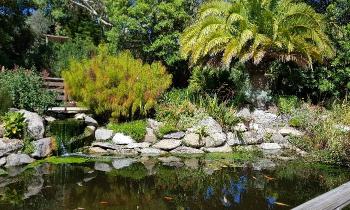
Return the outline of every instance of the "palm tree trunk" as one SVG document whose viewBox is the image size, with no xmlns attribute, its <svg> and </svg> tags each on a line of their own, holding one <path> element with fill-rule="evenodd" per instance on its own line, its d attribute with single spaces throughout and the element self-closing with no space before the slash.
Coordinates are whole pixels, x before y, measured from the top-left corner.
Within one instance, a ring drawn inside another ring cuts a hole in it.
<svg viewBox="0 0 350 210">
<path fill-rule="evenodd" d="M 269 90 L 269 83 L 268 79 L 266 75 L 266 71 L 267 67 L 264 65 L 259 65 L 257 66 L 251 63 L 250 63 L 246 65 L 252 89 L 252 93 L 251 98 L 253 105 L 257 108 L 263 109 L 268 107 L 269 98 L 268 94 Z"/>
</svg>

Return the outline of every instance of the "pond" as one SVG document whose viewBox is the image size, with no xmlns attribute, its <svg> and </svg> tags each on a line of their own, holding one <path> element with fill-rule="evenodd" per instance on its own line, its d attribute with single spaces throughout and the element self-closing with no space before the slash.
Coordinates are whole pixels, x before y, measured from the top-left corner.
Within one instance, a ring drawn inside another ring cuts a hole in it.
<svg viewBox="0 0 350 210">
<path fill-rule="evenodd" d="M 117 158 L 96 160 L 92 162 L 84 162 L 73 164 L 55 164 L 45 163 L 29 168 L 14 168 L 8 171 L 9 174 L 0 177 L 0 209 L 5 210 L 23 209 L 30 210 L 92 209 L 128 210 L 143 209 L 155 210 L 170 209 L 178 210 L 241 209 L 290 209 L 349 180 L 350 174 L 346 169 L 331 167 L 322 165 L 305 163 L 301 160 L 285 162 L 274 162 L 264 159 L 253 162 L 241 164 L 223 159 L 217 160 L 203 158 L 187 157 L 180 159 L 176 157 L 143 157 L 138 159 L 128 158 Z"/>
</svg>

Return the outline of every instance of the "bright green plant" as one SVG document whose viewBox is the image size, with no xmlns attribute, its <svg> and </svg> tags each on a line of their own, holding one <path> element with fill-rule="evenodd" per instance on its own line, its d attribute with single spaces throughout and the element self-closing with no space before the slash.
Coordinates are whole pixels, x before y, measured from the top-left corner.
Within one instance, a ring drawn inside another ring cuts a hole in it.
<svg viewBox="0 0 350 210">
<path fill-rule="evenodd" d="M 35 148 L 30 138 L 26 137 L 25 139 L 24 137 L 23 143 L 24 145 L 22 149 L 22 152 L 26 154 L 32 154 L 34 152 Z"/>
<path fill-rule="evenodd" d="M 185 58 L 189 58 L 192 64 L 197 64 L 212 58 L 219 57 L 223 65 L 230 66 L 232 60 L 238 59 L 242 63 L 250 62 L 258 65 L 265 58 L 269 60 L 291 61 L 303 67 L 311 67 L 313 60 L 319 61 L 334 55 L 334 51 L 331 45 L 330 41 L 325 33 L 325 24 L 324 17 L 320 14 L 316 13 L 312 7 L 304 3 L 296 3 L 290 0 L 240 0 L 236 1 L 210 1 L 201 7 L 196 20 L 192 25 L 186 28 L 181 38 L 181 53 Z"/>
<path fill-rule="evenodd" d="M 278 98 L 277 105 L 279 109 L 279 112 L 283 114 L 290 114 L 299 106 L 299 102 L 297 97 L 295 96 L 281 96 Z"/>
<path fill-rule="evenodd" d="M 8 91 L 1 87 L 0 90 L 0 116 L 1 116 L 8 111 L 8 110 L 12 105 L 12 99 Z"/>
<path fill-rule="evenodd" d="M 167 123 L 162 126 L 160 126 L 160 127 L 157 134 L 156 135 L 160 138 L 161 138 L 165 135 L 170 133 L 178 131 L 178 130 L 175 125 Z"/>
<path fill-rule="evenodd" d="M 4 131 L 4 136 L 10 138 L 19 138 L 23 137 L 26 130 L 27 124 L 23 113 L 15 112 L 8 112 L 2 119 L 4 124 L 4 128 L 5 132 Z"/>
<path fill-rule="evenodd" d="M 81 61 L 73 60 L 70 64 L 69 69 L 63 72 L 63 76 L 65 80 L 68 93 L 77 101 L 88 107 L 98 115 L 110 116 L 114 119 L 130 119 L 136 116 L 145 116 L 151 111 L 156 104 L 157 100 L 166 89 L 170 86 L 172 77 L 167 73 L 165 68 L 161 63 L 157 62 L 150 64 L 145 64 L 140 60 L 136 59 L 128 52 L 121 53 L 116 56 L 108 54 L 106 47 L 101 47 L 98 55 L 90 59 Z"/>
<path fill-rule="evenodd" d="M 0 73 L 0 82 L 1 86 L 5 88 L 9 93 L 11 97 L 13 105 L 16 108 L 24 109 L 34 111 L 45 111 L 49 106 L 53 106 L 57 104 L 56 102 L 57 94 L 44 88 L 44 84 L 41 76 L 32 70 L 26 70 L 22 68 L 11 70 L 6 70 Z"/>
<path fill-rule="evenodd" d="M 122 123 L 109 123 L 107 126 L 108 128 L 113 130 L 115 132 L 119 132 L 132 137 L 135 140 L 139 142 L 143 140 L 146 134 L 146 128 L 147 124 L 145 120 L 136 120 L 134 121 Z"/>
</svg>

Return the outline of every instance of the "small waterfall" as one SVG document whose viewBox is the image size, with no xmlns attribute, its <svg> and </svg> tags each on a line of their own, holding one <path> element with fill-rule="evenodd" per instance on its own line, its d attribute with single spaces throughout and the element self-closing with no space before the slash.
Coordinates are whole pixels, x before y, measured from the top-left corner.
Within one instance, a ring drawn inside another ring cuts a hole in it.
<svg viewBox="0 0 350 210">
<path fill-rule="evenodd" d="M 65 156 L 69 156 L 69 153 L 68 153 L 66 148 L 61 137 L 57 137 L 57 141 L 59 142 L 60 154 L 60 155 Z"/>
</svg>

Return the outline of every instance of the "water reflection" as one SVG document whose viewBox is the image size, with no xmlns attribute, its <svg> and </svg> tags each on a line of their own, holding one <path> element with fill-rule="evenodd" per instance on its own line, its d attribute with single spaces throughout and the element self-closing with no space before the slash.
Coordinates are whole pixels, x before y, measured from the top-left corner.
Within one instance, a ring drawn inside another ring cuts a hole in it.
<svg viewBox="0 0 350 210">
<path fill-rule="evenodd" d="M 9 210 L 20 209 L 37 210 L 86 209 L 121 209 L 125 210 L 138 209 L 177 209 L 181 210 L 238 209 L 288 209 L 299 204 L 348 180 L 350 175 L 346 170 L 325 168 L 313 168 L 304 164 L 299 165 L 294 163 L 283 164 L 272 171 L 254 171 L 251 167 L 236 168 L 215 166 L 215 170 L 211 169 L 211 174 L 207 173 L 208 169 L 208 161 L 199 159 L 191 162 L 195 162 L 196 168 L 185 165 L 181 168 L 177 168 L 178 164 L 173 167 L 168 166 L 154 158 L 139 160 L 131 159 L 115 159 L 110 162 L 74 165 L 53 165 L 45 164 L 30 170 L 16 169 L 9 175 L 0 177 L 0 209 Z M 182 162 L 189 162 L 187 159 Z"/>
</svg>

